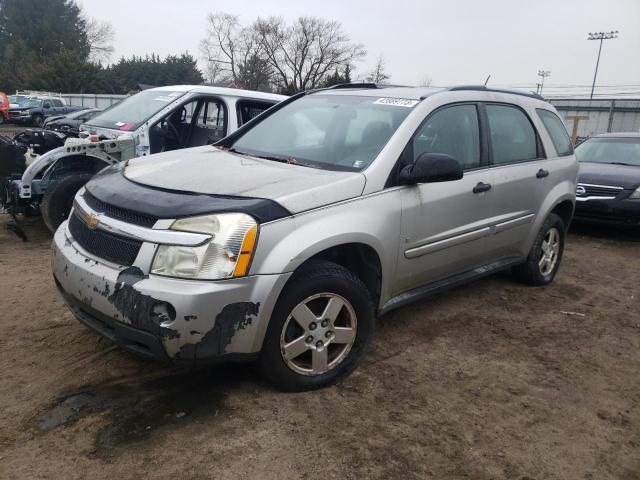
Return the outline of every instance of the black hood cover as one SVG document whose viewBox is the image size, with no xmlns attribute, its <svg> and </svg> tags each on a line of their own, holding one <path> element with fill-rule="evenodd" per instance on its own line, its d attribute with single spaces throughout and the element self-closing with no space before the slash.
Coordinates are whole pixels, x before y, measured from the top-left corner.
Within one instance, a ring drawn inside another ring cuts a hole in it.
<svg viewBox="0 0 640 480">
<path fill-rule="evenodd" d="M 259 198 L 211 195 L 163 189 L 141 185 L 125 178 L 123 174 L 123 164 L 119 164 L 101 171 L 86 184 L 87 191 L 94 197 L 100 201 L 117 208 L 161 219 L 181 218 L 205 214 L 239 212 L 249 214 L 259 223 L 263 223 L 290 216 L 290 212 L 278 203 L 272 200 Z"/>
<path fill-rule="evenodd" d="M 579 176 L 578 183 L 613 186 L 621 187 L 625 189 L 636 189 L 640 184 L 640 167 L 636 166 L 619 165 L 600 163 L 580 162 Z"/>
</svg>

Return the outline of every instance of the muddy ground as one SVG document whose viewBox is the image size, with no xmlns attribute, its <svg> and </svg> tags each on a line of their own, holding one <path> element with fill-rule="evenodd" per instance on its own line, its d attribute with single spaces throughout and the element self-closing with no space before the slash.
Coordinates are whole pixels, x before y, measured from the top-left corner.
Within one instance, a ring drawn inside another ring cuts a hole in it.
<svg viewBox="0 0 640 480">
<path fill-rule="evenodd" d="M 200 373 L 183 374 L 120 351 L 81 326 L 65 308 L 56 291 L 49 271 L 49 236 L 37 218 L 26 223 L 30 241 L 24 244 L 5 230 L 6 218 L 0 221 L 0 479 L 134 479 L 147 478 L 200 479 L 254 478 L 551 479 L 640 479 L 640 234 L 582 228 L 572 233 L 557 282 L 546 288 L 529 288 L 516 283 L 507 275 L 498 275 L 395 312 L 379 320 L 374 345 L 364 364 L 341 384 L 313 393 L 285 394 L 274 391 L 248 366 L 228 366 Z"/>
</svg>

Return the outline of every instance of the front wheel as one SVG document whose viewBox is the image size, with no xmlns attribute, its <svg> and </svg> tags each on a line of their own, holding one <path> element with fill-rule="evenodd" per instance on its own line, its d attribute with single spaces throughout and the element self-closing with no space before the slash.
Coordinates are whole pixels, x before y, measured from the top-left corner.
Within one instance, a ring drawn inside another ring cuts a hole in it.
<svg viewBox="0 0 640 480">
<path fill-rule="evenodd" d="M 33 118 L 33 122 L 35 126 L 41 128 L 43 125 L 44 121 L 44 117 L 41 115 L 35 115 Z"/>
<path fill-rule="evenodd" d="M 361 280 L 350 271 L 335 263 L 324 261 L 314 261 L 301 271 L 295 273 L 285 288 L 275 307 L 265 338 L 260 358 L 260 365 L 263 373 L 277 388 L 288 391 L 302 391 L 324 387 L 347 375 L 353 370 L 371 342 L 374 326 L 374 308 L 369 292 Z"/>
<path fill-rule="evenodd" d="M 565 226 L 561 218 L 555 214 L 550 214 L 545 221 L 535 240 L 525 263 L 514 268 L 515 275 L 522 281 L 534 286 L 546 285 L 552 282 L 559 268 L 563 253 L 565 244 Z"/>
<path fill-rule="evenodd" d="M 92 178 L 93 174 L 89 173 L 71 173 L 50 183 L 45 193 L 40 207 L 42 216 L 45 223 L 51 232 L 55 232 L 57 229 L 68 217 L 73 205 L 74 198 L 79 189 L 81 188 Z"/>
</svg>

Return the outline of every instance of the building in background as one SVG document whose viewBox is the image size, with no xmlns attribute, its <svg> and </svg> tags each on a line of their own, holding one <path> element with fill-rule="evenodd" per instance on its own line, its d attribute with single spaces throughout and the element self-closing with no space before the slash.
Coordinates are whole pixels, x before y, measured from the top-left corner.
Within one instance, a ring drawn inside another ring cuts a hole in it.
<svg viewBox="0 0 640 480">
<path fill-rule="evenodd" d="M 640 132 L 640 99 L 613 98 L 607 99 L 561 98 L 549 98 L 549 102 L 554 105 L 563 118 L 569 131 L 572 135 L 574 143 L 594 135 L 611 132 Z"/>
</svg>

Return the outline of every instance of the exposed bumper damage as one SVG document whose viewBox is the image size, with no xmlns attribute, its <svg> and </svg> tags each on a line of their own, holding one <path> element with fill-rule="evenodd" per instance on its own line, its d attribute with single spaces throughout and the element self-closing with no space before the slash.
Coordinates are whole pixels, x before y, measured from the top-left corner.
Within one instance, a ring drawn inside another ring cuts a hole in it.
<svg viewBox="0 0 640 480">
<path fill-rule="evenodd" d="M 198 361 L 212 361 L 254 356 L 259 351 L 274 304 L 289 275 L 260 275 L 214 282 L 184 280 L 146 275 L 139 266 L 121 267 L 93 258 L 70 239 L 65 224 L 56 232 L 52 248 L 53 270 L 57 285 L 71 310 L 82 323 L 130 351 L 160 360 L 190 364 Z"/>
</svg>

